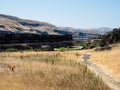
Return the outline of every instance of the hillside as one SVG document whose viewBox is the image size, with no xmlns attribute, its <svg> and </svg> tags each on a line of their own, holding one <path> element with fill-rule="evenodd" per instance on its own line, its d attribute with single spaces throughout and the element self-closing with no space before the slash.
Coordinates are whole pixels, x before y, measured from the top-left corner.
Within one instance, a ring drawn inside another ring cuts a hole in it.
<svg viewBox="0 0 120 90">
<path fill-rule="evenodd" d="M 72 34 L 73 36 L 73 38 L 78 39 L 88 39 L 101 36 L 103 34 L 107 32 L 112 31 L 112 28 L 104 27 L 99 28 L 95 28 L 89 29 L 90 28 L 86 29 L 88 28 L 84 29 L 78 29 L 70 27 L 58 27 L 58 30 L 54 30 L 54 31 L 59 33 L 62 34 Z"/>
<path fill-rule="evenodd" d="M 107 69 L 111 76 L 113 76 L 120 81 L 120 54 L 119 56 L 120 52 L 120 44 L 115 44 L 117 45 L 112 45 L 113 49 L 112 47 L 112 50 L 110 50 L 99 52 L 92 51 L 91 54 L 92 56 L 91 61 L 97 64 L 97 65 L 101 65 L 100 66 L 105 68 L 106 69 Z"/>
<path fill-rule="evenodd" d="M 79 29 L 70 27 L 58 27 L 58 30 L 61 30 L 69 32 L 76 32 L 89 33 L 96 34 L 100 34 L 111 31 L 112 29 L 113 28 L 104 27 L 96 28 L 92 28 L 88 29 L 90 28 L 82 29 L 83 28 Z"/>
<path fill-rule="evenodd" d="M 31 20 L 21 19 L 17 17 L 6 15 L 0 14 L 0 30 L 8 30 L 9 31 L 23 33 L 23 32 L 30 33 L 40 33 L 46 31 L 50 34 L 57 34 L 52 31 L 55 29 L 57 29 L 57 27 L 53 25 L 48 23 L 35 21 Z"/>
<path fill-rule="evenodd" d="M 44 22 L 42 22 L 31 20 L 23 19 L 13 16 L 8 15 L 0 14 L 0 31 L 8 31 L 18 33 L 35 33 L 40 34 L 44 33 L 53 34 L 72 34 L 73 36 L 73 38 L 80 38 L 78 39 L 84 38 L 88 38 L 97 37 L 102 34 L 104 33 L 113 30 L 110 28 L 105 28 L 107 27 L 101 28 L 94 29 L 96 28 L 90 29 L 77 29 L 69 27 L 58 27 L 54 25 Z"/>
</svg>

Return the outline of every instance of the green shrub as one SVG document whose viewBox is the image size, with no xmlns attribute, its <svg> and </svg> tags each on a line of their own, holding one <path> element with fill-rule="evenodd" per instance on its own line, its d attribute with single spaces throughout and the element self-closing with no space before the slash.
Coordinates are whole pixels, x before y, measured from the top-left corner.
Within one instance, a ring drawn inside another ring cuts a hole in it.
<svg viewBox="0 0 120 90">
<path fill-rule="evenodd" d="M 9 48 L 4 51 L 9 52 L 15 52 L 19 50 L 14 48 L 13 48 Z"/>
</svg>

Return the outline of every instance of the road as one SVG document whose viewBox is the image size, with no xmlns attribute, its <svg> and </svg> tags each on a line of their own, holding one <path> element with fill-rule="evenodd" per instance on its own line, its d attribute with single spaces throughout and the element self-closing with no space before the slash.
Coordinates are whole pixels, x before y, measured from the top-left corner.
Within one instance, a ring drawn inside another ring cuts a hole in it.
<svg viewBox="0 0 120 90">
<path fill-rule="evenodd" d="M 99 66 L 95 64 L 90 61 L 91 55 L 89 54 L 83 54 L 80 60 L 80 62 L 88 66 L 89 69 L 93 71 L 96 75 L 100 76 L 102 79 L 111 89 L 116 90 L 120 90 L 120 81 L 117 80 L 112 76 L 111 75 L 108 71 L 109 70 L 107 70 L 103 67 Z"/>
</svg>

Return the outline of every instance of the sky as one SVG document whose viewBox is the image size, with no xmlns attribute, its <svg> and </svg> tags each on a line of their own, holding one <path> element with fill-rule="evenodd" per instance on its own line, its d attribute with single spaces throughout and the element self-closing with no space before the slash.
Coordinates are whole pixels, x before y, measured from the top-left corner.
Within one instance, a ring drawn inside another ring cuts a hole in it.
<svg viewBox="0 0 120 90">
<path fill-rule="evenodd" d="M 110 28 L 120 27 L 120 0 L 0 0 L 0 13 L 3 14 L 11 15 L 26 19 L 36 20 L 38 21 L 47 22 L 57 26 L 65 27 L 84 28 L 89 28 L 108 27 L 112 27 Z"/>
</svg>

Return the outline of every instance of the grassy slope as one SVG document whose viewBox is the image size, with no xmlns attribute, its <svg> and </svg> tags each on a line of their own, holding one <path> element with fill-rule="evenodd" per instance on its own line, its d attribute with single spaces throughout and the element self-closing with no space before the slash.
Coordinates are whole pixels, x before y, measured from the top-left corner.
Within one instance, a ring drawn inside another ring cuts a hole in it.
<svg viewBox="0 0 120 90">
<path fill-rule="evenodd" d="M 11 52 L 13 53 L 5 52 L 1 52 L 0 55 L 0 90 L 110 90 L 102 81 L 99 77 L 96 77 L 93 73 L 88 70 L 86 66 L 81 64 L 77 61 L 76 60 L 80 58 L 80 57 L 84 51 L 68 51 L 64 52 Z"/>
<path fill-rule="evenodd" d="M 101 66 L 106 68 L 111 74 L 112 75 L 117 79 L 119 79 L 120 81 L 120 44 L 116 45 L 118 46 L 113 47 L 113 49 L 112 50 L 97 52 L 97 53 L 94 51 L 91 52 L 92 58 L 91 57 L 92 62 L 96 63 L 97 65 L 101 65 Z"/>
</svg>

